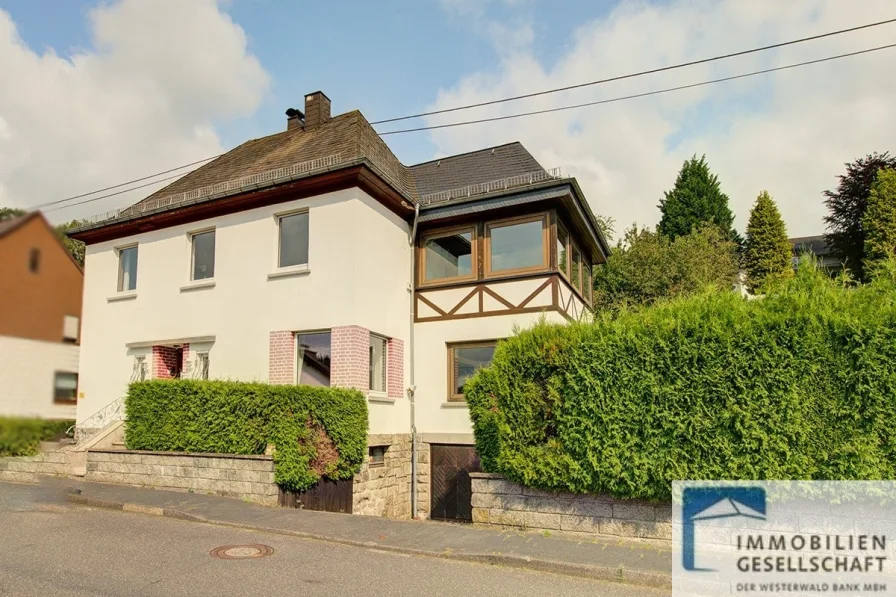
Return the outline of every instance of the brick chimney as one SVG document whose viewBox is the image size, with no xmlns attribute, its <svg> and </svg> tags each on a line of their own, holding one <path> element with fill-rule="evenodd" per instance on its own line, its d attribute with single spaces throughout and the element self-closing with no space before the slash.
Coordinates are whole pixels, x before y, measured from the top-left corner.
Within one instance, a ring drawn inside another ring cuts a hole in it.
<svg viewBox="0 0 896 597">
<path fill-rule="evenodd" d="M 321 90 L 305 95 L 305 130 L 311 130 L 318 127 L 328 121 L 331 115 L 331 101 Z"/>
<path fill-rule="evenodd" d="M 304 115 L 301 111 L 294 108 L 290 108 L 286 110 L 287 120 L 287 130 L 292 130 L 298 128 L 304 128 Z"/>
</svg>

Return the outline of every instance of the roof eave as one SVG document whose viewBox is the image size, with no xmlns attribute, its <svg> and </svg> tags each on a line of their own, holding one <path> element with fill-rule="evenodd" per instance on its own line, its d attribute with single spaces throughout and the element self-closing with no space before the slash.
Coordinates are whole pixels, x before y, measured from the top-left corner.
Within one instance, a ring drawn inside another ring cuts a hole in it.
<svg viewBox="0 0 896 597">
<path fill-rule="evenodd" d="M 407 219 L 413 216 L 415 200 L 393 184 L 369 159 L 361 157 L 309 173 L 304 173 L 269 183 L 262 183 L 188 201 L 150 211 L 80 227 L 67 232 L 69 237 L 90 244 L 184 223 L 309 197 L 329 191 L 326 184 L 314 184 L 328 177 L 338 178 L 331 190 L 356 186 L 373 195 L 394 212 Z M 255 201 L 256 197 L 263 200 Z"/>
</svg>

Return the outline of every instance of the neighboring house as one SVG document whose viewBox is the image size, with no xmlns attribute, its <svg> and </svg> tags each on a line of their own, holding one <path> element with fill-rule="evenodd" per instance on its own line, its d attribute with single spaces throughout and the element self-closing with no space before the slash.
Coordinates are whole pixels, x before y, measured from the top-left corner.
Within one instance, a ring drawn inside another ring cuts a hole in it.
<svg viewBox="0 0 896 597">
<path fill-rule="evenodd" d="M 19 416 L 55 419 L 75 419 L 77 398 L 79 349 L 78 345 L 83 281 L 83 272 L 67 251 L 51 226 L 39 211 L 0 222 L 0 356 L 0 416 Z"/>
<path fill-rule="evenodd" d="M 469 518 L 469 482 L 463 471 L 478 466 L 462 385 L 477 368 L 489 364 L 497 341 L 543 317 L 557 323 L 586 316 L 591 300 L 591 266 L 605 261 L 609 249 L 575 180 L 544 169 L 518 142 L 407 167 L 402 165 L 358 110 L 330 117 L 330 99 L 318 91 L 305 97 L 305 111 L 288 110 L 287 130 L 243 144 L 129 208 L 109 214 L 69 234 L 87 243 L 79 427 L 96 429 L 125 394 L 128 381 L 168 377 L 214 378 L 353 387 L 368 395 L 370 461 L 354 481 L 354 512 L 407 517 L 411 512 L 411 483 L 416 482 L 416 515 L 449 518 Z"/>
<path fill-rule="evenodd" d="M 826 270 L 830 276 L 837 276 L 843 269 L 843 264 L 839 258 L 827 244 L 825 236 L 819 234 L 818 236 L 800 237 L 788 239 L 793 249 L 793 262 L 795 268 L 801 255 L 808 253 L 814 255 L 817 261 L 818 266 Z"/>
</svg>

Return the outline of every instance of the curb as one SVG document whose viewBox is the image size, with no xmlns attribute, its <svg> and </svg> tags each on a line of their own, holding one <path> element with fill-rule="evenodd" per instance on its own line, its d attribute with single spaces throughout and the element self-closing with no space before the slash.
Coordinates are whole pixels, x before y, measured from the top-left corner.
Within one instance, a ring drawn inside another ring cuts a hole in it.
<svg viewBox="0 0 896 597">
<path fill-rule="evenodd" d="M 531 570 L 568 576 L 636 585 L 653 588 L 672 589 L 671 574 L 634 570 L 622 567 L 592 566 L 518 556 L 472 552 L 434 551 L 386 545 L 373 542 L 348 539 L 307 532 L 280 529 L 259 525 L 210 519 L 179 510 L 145 505 L 137 503 L 109 501 L 82 495 L 80 490 L 70 488 L 66 492 L 66 499 L 72 503 L 90 507 L 108 509 L 248 530 L 257 531 L 396 553 Z"/>
</svg>

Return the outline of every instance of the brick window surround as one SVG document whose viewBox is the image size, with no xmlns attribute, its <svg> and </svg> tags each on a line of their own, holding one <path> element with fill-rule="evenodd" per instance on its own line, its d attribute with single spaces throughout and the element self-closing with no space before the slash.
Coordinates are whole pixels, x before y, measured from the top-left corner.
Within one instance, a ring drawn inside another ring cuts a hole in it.
<svg viewBox="0 0 896 597">
<path fill-rule="evenodd" d="M 357 389 L 365 393 L 369 390 L 370 342 L 370 331 L 360 326 L 339 326 L 331 329 L 331 386 Z M 295 330 L 281 330 L 269 332 L 269 383 L 282 385 L 295 383 Z M 404 390 L 404 357 L 403 340 L 391 338 L 387 342 L 387 394 L 389 398 L 402 398 Z"/>
<path fill-rule="evenodd" d="M 171 379 L 170 369 L 176 366 L 176 348 L 172 346 L 165 346 L 157 345 L 152 347 L 152 377 L 155 379 Z M 181 364 L 181 373 L 182 377 L 186 374 L 189 362 L 189 344 L 182 344 L 183 353 Z"/>
<path fill-rule="evenodd" d="M 395 338 L 388 339 L 387 354 L 387 394 L 389 398 L 401 398 L 404 394 L 404 349 L 402 340 Z"/>
<path fill-rule="evenodd" d="M 276 385 L 287 385 L 295 383 L 295 341 L 294 332 L 290 330 L 272 331 L 269 335 L 269 383 Z"/>
</svg>

